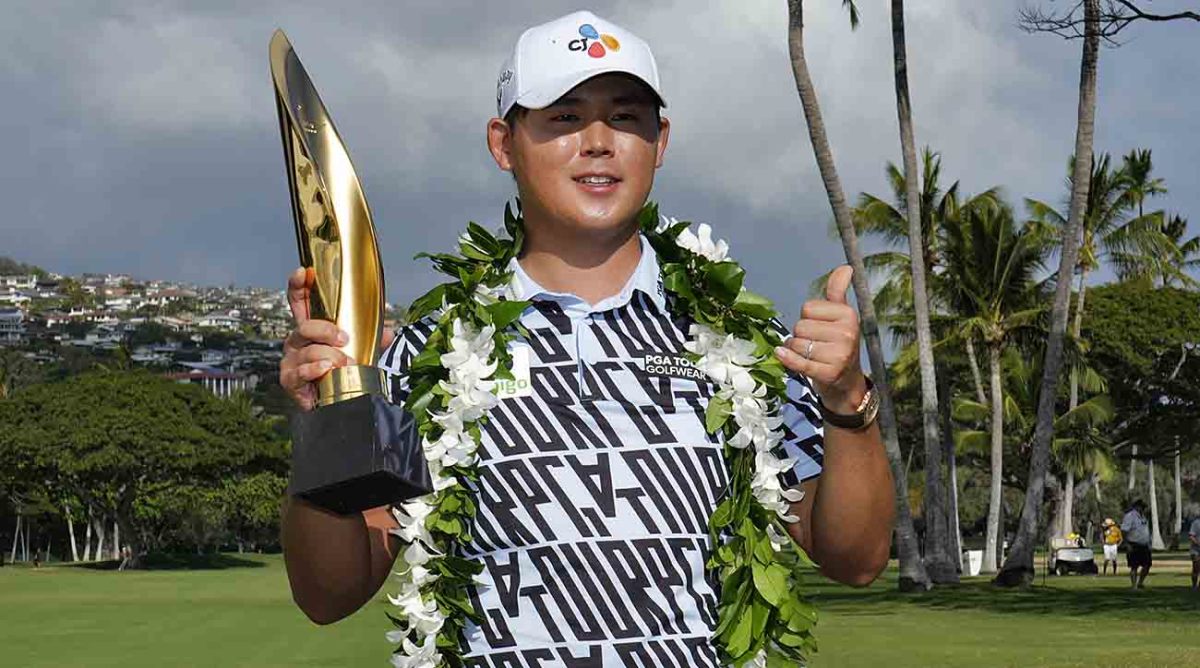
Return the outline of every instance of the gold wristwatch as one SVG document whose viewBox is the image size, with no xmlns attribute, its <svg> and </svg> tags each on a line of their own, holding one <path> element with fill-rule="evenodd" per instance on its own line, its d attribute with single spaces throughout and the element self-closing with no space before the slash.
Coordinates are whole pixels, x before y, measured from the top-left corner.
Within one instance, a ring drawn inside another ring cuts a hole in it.
<svg viewBox="0 0 1200 668">
<path fill-rule="evenodd" d="M 878 414 L 879 402 L 879 397 L 869 376 L 864 376 L 867 384 L 867 391 L 853 414 L 842 414 L 834 412 L 827 408 L 822 401 L 818 400 L 818 407 L 824 423 L 846 430 L 857 431 L 863 431 L 874 422 Z"/>
</svg>

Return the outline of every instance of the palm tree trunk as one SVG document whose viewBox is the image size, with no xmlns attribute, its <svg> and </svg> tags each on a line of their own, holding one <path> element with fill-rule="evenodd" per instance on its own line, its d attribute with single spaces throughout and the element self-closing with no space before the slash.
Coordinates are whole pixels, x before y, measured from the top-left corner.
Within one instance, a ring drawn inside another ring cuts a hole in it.
<svg viewBox="0 0 1200 668">
<path fill-rule="evenodd" d="M 977 400 L 980 405 L 987 405 L 986 393 L 972 337 L 968 335 L 965 340 L 966 348 L 969 364 L 972 374 Z"/>
<path fill-rule="evenodd" d="M 64 502 L 64 514 L 66 518 L 68 533 L 70 539 L 71 557 L 73 562 L 79 562 L 79 556 L 76 538 L 74 531 L 74 527 L 73 518 L 71 514 L 69 502 Z"/>
<path fill-rule="evenodd" d="M 1085 32 L 1081 62 L 1073 182 L 1068 224 L 1063 234 L 1060 263 L 1039 396 L 1038 411 L 1025 498 L 1015 539 L 1002 570 L 994 582 L 1003 585 L 1025 585 L 1034 578 L 1033 553 L 1041 520 L 1045 482 L 1048 470 L 1055 412 L 1055 402 L 1063 360 L 1063 340 L 1066 331 L 1071 284 L 1078 257 L 1082 224 L 1090 182 L 1094 132 L 1096 84 L 1099 47 L 1100 0 L 1084 0 Z"/>
<path fill-rule="evenodd" d="M 1136 443 L 1131 446 L 1131 454 L 1128 485 L 1127 492 L 1133 492 L 1135 488 L 1136 472 L 1135 466 L 1137 461 L 1138 447 Z"/>
<path fill-rule="evenodd" d="M 1068 470 L 1066 474 L 1066 481 L 1064 494 L 1063 513 L 1063 520 L 1062 533 L 1064 536 L 1073 533 L 1073 514 L 1075 483 L 1074 471 Z"/>
<path fill-rule="evenodd" d="M 1149 492 L 1149 499 L 1151 514 L 1151 547 L 1155 550 L 1164 550 L 1165 546 L 1161 537 L 1155 479 L 1154 459 L 1149 459 L 1147 463 Z"/>
<path fill-rule="evenodd" d="M 1066 490 L 1067 494 L 1063 503 L 1059 529 L 1057 533 L 1063 537 L 1073 532 L 1073 501 L 1074 475 L 1073 471 L 1067 470 Z M 1086 279 L 1088 272 L 1087 267 L 1082 267 L 1080 273 L 1079 284 L 1072 329 L 1072 335 L 1077 342 L 1081 337 L 1082 325 L 1086 291 Z M 1072 365 L 1070 373 L 1069 402 L 1068 410 L 1073 410 L 1078 406 L 1079 398 L 1079 371 L 1077 365 Z"/>
<path fill-rule="evenodd" d="M 960 575 L 963 571 L 961 529 L 960 525 L 956 457 L 953 429 L 948 372 L 944 371 L 938 375 L 939 389 L 938 396 L 942 430 L 942 438 L 949 477 L 946 512 L 949 520 L 950 553 Z"/>
<path fill-rule="evenodd" d="M 106 534 L 103 518 L 102 517 L 93 521 L 94 526 L 97 537 L 97 543 L 95 552 L 93 556 L 94 561 L 100 561 L 104 559 L 104 550 L 103 552 Z"/>
<path fill-rule="evenodd" d="M 17 551 L 18 546 L 21 534 L 22 522 L 22 515 L 19 508 L 18 508 L 11 552 L 9 560 L 11 563 L 16 561 Z"/>
<path fill-rule="evenodd" d="M 1174 454 L 1174 503 L 1175 501 L 1174 524 L 1172 528 L 1172 535 L 1179 535 L 1184 531 L 1181 480 L 1181 465 L 1180 452 L 1177 448 Z"/>
<path fill-rule="evenodd" d="M 920 177 L 917 166 L 911 105 L 908 85 L 903 0 L 891 0 L 894 74 L 900 135 L 906 186 L 906 208 L 918 355 L 921 382 L 922 417 L 925 452 L 925 491 L 923 501 L 926 524 L 926 568 L 933 583 L 957 583 L 958 571 L 952 558 L 943 484 L 943 445 L 939 436 L 937 383 L 931 333 L 919 189 Z"/>
<path fill-rule="evenodd" d="M 998 343 L 991 343 L 989 347 L 989 364 L 992 399 L 991 404 L 991 478 L 984 554 L 982 572 L 996 573 L 998 564 L 998 548 L 1000 529 L 1000 508 L 1002 500 L 1003 448 L 1003 392 L 1000 361 L 1001 351 Z"/>
<path fill-rule="evenodd" d="M 857 238 L 833 159 L 820 110 L 816 92 L 808 70 L 804 52 L 803 29 L 803 0 L 789 0 L 789 50 L 793 73 L 817 163 L 841 238 L 845 254 L 854 271 L 853 284 L 874 383 L 880 397 L 879 421 L 893 478 L 897 514 L 896 537 L 900 566 L 899 585 L 901 589 L 928 589 L 930 585 L 920 554 L 907 501 L 907 481 L 899 445 L 894 408 L 889 387 L 877 320 Z"/>
<path fill-rule="evenodd" d="M 89 503 L 87 514 L 87 518 L 83 521 L 86 526 L 84 546 L 83 561 L 87 562 L 91 560 L 92 540 L 92 509 Z"/>
</svg>

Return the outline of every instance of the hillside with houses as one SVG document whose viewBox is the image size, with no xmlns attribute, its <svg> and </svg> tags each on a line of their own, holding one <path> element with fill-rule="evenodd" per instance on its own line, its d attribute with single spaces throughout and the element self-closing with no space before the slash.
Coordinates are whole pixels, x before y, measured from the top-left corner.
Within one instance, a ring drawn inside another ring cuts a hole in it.
<svg viewBox="0 0 1200 668">
<path fill-rule="evenodd" d="M 0 351 L 11 364 L 14 356 L 53 375 L 66 375 L 101 363 L 114 368 L 147 368 L 178 381 L 200 384 L 219 396 L 228 397 L 240 392 L 262 392 L 261 381 L 272 381 L 281 355 L 281 343 L 292 323 L 284 290 L 231 286 L 204 286 L 159 279 L 142 279 L 123 273 L 86 273 L 73 277 L 0 257 Z M 19 382 L 9 371 L 1 380 Z"/>
</svg>

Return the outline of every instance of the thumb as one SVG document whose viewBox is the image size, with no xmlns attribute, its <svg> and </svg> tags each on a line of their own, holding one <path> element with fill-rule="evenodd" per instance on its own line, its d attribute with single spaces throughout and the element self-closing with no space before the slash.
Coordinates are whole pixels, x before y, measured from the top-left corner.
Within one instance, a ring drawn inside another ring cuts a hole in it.
<svg viewBox="0 0 1200 668">
<path fill-rule="evenodd" d="M 849 265 L 843 265 L 836 268 L 830 275 L 826 289 L 826 299 L 831 302 L 842 304 L 848 304 L 847 295 L 853 274 L 853 268 Z"/>
</svg>

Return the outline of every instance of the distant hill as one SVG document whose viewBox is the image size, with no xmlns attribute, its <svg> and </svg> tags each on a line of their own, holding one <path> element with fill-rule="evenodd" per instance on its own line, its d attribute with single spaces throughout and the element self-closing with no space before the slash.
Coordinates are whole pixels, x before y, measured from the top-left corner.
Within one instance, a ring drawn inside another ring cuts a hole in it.
<svg viewBox="0 0 1200 668">
<path fill-rule="evenodd" d="M 19 275 L 34 274 L 40 277 L 45 277 L 50 273 L 38 266 L 22 263 L 5 256 L 0 256 L 0 275 Z"/>
</svg>

